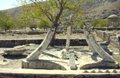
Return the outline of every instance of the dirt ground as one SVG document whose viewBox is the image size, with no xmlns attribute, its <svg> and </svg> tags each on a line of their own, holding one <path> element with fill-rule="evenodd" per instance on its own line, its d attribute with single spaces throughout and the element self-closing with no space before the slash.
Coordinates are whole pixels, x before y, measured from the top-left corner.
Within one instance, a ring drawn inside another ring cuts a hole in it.
<svg viewBox="0 0 120 78">
<path fill-rule="evenodd" d="M 14 56 L 8 55 L 2 55 L 4 54 L 3 50 L 8 48 L 0 48 L 0 68 L 9 68 L 16 69 L 16 68 L 18 69 L 22 67 L 21 65 L 23 58 L 24 60 L 27 56 L 28 55 L 39 46 L 35 44 L 31 44 L 27 45 L 22 45 L 17 47 L 22 47 L 28 50 L 24 52 L 23 55 L 16 56 L 12 55 Z M 99 61 L 102 59 L 98 56 L 96 57 L 92 57 L 92 53 L 89 48 L 88 46 L 80 46 L 76 47 L 72 47 L 77 54 L 78 56 L 78 60 L 76 62 L 77 66 L 80 67 L 86 64 L 94 63 Z M 29 35 L 24 34 L 0 34 L 0 40 L 12 40 L 21 39 L 19 40 L 24 39 L 44 39 L 44 38 L 46 34 Z M 63 46 L 61 47 L 51 47 L 47 50 L 45 51 L 47 52 L 60 58 L 61 58 L 61 54 L 63 53 L 60 53 L 66 49 L 64 49 L 65 47 Z M 75 33 L 77 34 L 72 34 L 71 37 L 71 39 L 85 39 L 85 37 L 83 33 L 82 34 L 80 33 Z M 58 34 L 57 33 L 56 38 L 61 39 L 66 39 L 66 35 L 64 34 Z M 101 39 L 97 37 L 96 39 L 99 41 Z M 117 58 L 118 56 L 117 60 L 120 60 L 118 55 Z M 112 50 L 113 51 L 115 51 L 114 47 Z M 118 54 L 118 49 L 117 52 Z"/>
<path fill-rule="evenodd" d="M 15 55 L 3 55 L 3 57 L 1 53 L 0 59 L 1 57 L 0 64 L 0 68 L 14 68 L 12 69 L 16 68 L 18 68 L 16 69 L 23 67 L 21 66 L 22 60 L 26 58 L 28 54 L 29 54 L 39 45 L 33 45 L 29 46 L 23 46 L 27 49 L 29 49 L 29 51 L 27 51 L 22 55 L 17 56 Z M 98 62 L 96 61 L 100 61 L 100 57 L 94 57 L 98 60 L 96 60 L 92 58 L 91 59 L 92 52 L 89 51 L 89 47 L 85 46 L 87 47 L 80 46 L 82 47 L 77 47 L 71 48 L 76 52 L 78 56 L 77 55 L 78 59 L 76 61 L 77 66 L 80 67 L 86 64 Z M 59 57 L 60 60 L 62 57 L 62 52 L 66 50 L 62 47 L 58 47 L 54 48 L 53 47 L 49 47 L 48 50 L 44 51 L 46 52 L 53 56 Z M 57 58 L 51 57 L 52 56 L 42 54 L 39 58 L 48 59 L 55 59 Z M 61 65 L 65 66 L 68 70 L 69 68 L 69 60 L 65 63 L 68 63 L 66 65 L 66 67 L 64 63 Z M 85 61 L 86 59 L 87 61 L 88 62 Z"/>
</svg>

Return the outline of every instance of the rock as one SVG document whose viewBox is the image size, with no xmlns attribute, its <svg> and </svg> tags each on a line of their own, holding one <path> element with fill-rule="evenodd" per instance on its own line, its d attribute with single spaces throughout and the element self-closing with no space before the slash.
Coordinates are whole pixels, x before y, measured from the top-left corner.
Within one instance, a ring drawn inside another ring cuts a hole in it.
<svg viewBox="0 0 120 78">
<path fill-rule="evenodd" d="M 0 61 L 4 61 L 5 60 L 3 56 L 1 54 L 0 56 Z"/>
<path fill-rule="evenodd" d="M 96 71 L 94 70 L 92 70 L 91 73 L 96 73 Z"/>
<path fill-rule="evenodd" d="M 27 50 L 24 48 L 13 48 L 9 49 L 6 49 L 4 50 L 5 54 L 10 55 L 21 55 Z"/>
<path fill-rule="evenodd" d="M 20 48 L 24 48 L 25 46 L 26 45 L 22 45 L 18 46 L 13 47 L 16 49 Z"/>
<path fill-rule="evenodd" d="M 110 71 L 108 70 L 106 70 L 106 73 L 110 73 Z"/>
<path fill-rule="evenodd" d="M 4 51 L 2 50 L 0 50 L 0 55 L 3 55 L 4 53 Z"/>
<path fill-rule="evenodd" d="M 89 73 L 86 69 L 84 72 L 85 73 Z"/>
<path fill-rule="evenodd" d="M 98 73 L 103 73 L 103 71 L 99 70 Z"/>
<path fill-rule="evenodd" d="M 114 69 L 112 73 L 118 73 L 116 69 Z"/>
</svg>

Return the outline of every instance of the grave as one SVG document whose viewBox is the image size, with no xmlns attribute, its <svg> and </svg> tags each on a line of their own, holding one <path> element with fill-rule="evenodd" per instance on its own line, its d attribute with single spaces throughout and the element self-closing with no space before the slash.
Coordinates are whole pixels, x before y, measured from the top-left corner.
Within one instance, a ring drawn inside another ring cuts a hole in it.
<svg viewBox="0 0 120 78">
<path fill-rule="evenodd" d="M 118 62 L 116 61 L 115 60 L 110 54 L 110 53 L 107 48 L 107 45 L 110 43 L 108 42 L 98 44 L 96 40 L 95 39 L 94 35 L 91 33 L 89 31 L 90 27 L 88 30 L 88 28 L 84 28 L 84 34 L 86 35 L 86 39 L 89 46 L 93 53 L 93 54 L 96 53 L 103 59 L 100 61 L 101 62 L 90 64 L 88 64 L 80 68 L 84 69 L 99 68 L 119 68 Z"/>
</svg>

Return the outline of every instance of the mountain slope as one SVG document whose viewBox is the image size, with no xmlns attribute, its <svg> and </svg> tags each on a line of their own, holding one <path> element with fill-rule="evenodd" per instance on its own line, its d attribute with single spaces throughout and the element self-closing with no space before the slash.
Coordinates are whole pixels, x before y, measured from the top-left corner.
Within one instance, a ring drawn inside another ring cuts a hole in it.
<svg viewBox="0 0 120 78">
<path fill-rule="evenodd" d="M 83 6 L 87 7 L 85 8 L 87 12 L 88 16 L 90 16 L 94 18 L 106 18 L 110 15 L 112 14 L 116 14 L 120 16 L 120 0 L 92 0 L 92 2 L 88 2 Z M 21 6 L 16 8 L 5 10 L 4 11 L 8 13 L 14 17 L 16 18 L 16 17 L 20 16 L 23 12 L 22 8 L 24 7 Z"/>
<path fill-rule="evenodd" d="M 96 6 L 95 7 L 96 3 L 93 8 L 93 5 L 90 9 L 89 7 L 90 14 L 98 18 L 107 18 L 109 15 L 114 14 L 119 15 L 120 17 L 120 0 L 99 0 L 102 1 L 98 3 L 98 6 Z"/>
</svg>

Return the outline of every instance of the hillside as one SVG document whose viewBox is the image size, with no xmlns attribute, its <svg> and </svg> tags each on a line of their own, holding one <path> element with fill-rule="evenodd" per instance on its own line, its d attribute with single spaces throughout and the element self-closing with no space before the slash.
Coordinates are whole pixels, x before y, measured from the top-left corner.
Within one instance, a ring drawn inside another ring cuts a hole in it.
<svg viewBox="0 0 120 78">
<path fill-rule="evenodd" d="M 87 10 L 89 15 L 90 16 L 96 18 L 104 18 L 104 19 L 108 17 L 109 15 L 114 14 L 119 15 L 120 17 L 120 0 L 97 0 L 93 3 L 91 4 L 94 4 L 89 6 L 89 5 L 87 6 L 91 7 Z"/>
<path fill-rule="evenodd" d="M 120 16 L 120 0 L 93 0 L 92 2 L 88 2 L 84 4 L 86 12 L 87 13 L 89 17 L 96 18 L 106 18 L 110 15 L 112 14 L 116 14 Z M 21 15 L 23 11 L 22 10 L 22 6 L 20 7 L 14 8 L 6 10 L 3 11 L 10 13 L 10 15 L 11 15 L 16 18 L 16 17 L 20 16 L 20 13 Z"/>
<path fill-rule="evenodd" d="M 3 11 L 5 11 L 11 15 L 15 17 L 20 16 L 20 15 L 22 12 L 22 7 L 17 7 L 15 8 L 10 9 L 6 10 Z"/>
</svg>

